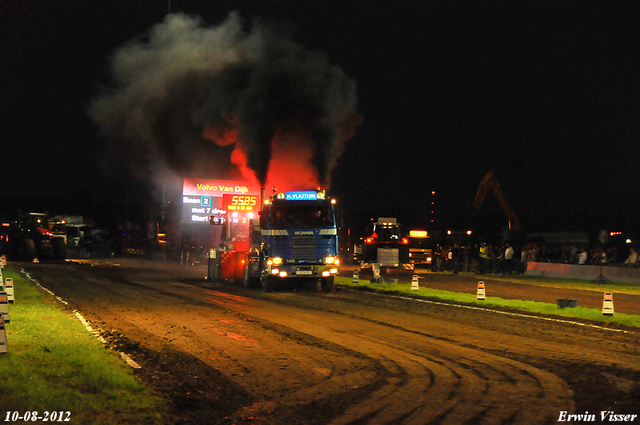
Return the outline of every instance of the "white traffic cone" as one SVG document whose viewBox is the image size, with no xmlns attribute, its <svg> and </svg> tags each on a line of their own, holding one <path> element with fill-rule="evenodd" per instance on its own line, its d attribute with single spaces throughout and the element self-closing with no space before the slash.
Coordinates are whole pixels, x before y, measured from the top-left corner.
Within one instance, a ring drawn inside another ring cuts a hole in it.
<svg viewBox="0 0 640 425">
<path fill-rule="evenodd" d="M 478 283 L 477 292 L 477 300 L 486 300 L 485 285 L 483 281 L 479 281 Z"/>
<path fill-rule="evenodd" d="M 7 294 L 4 292 L 0 292 L 0 317 L 4 317 L 4 322 L 9 323 L 10 321 L 9 307 L 8 298 Z"/>
<path fill-rule="evenodd" d="M 604 295 L 602 314 L 608 316 L 613 316 L 614 312 L 613 297 L 611 292 L 606 292 Z"/>
<path fill-rule="evenodd" d="M 5 322 L 1 314 L 0 316 L 0 354 L 4 353 L 8 353 L 8 348 L 6 335 L 5 326 Z"/>
<path fill-rule="evenodd" d="M 381 267 L 380 263 L 373 263 L 372 266 L 372 282 L 375 283 L 382 283 L 381 272 Z"/>
<path fill-rule="evenodd" d="M 413 275 L 411 286 L 411 290 L 419 291 L 419 283 L 418 281 L 419 277 L 418 275 Z"/>
<path fill-rule="evenodd" d="M 13 304 L 15 302 L 14 291 L 13 281 L 12 278 L 7 278 L 5 282 L 5 291 L 7 295 L 9 304 Z"/>
<path fill-rule="evenodd" d="M 355 284 L 359 283 L 359 271 L 355 270 L 354 270 L 353 274 L 352 283 L 356 283 Z"/>
</svg>

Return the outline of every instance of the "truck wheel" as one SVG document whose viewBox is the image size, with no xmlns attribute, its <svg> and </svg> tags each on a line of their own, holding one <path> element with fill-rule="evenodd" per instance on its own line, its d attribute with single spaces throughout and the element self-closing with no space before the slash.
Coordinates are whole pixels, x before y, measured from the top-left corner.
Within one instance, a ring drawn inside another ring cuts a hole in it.
<svg viewBox="0 0 640 425">
<path fill-rule="evenodd" d="M 53 248 L 53 253 L 54 259 L 62 260 L 66 259 L 67 251 L 67 247 L 63 239 L 54 239 L 50 242 L 52 242 Z"/>
<path fill-rule="evenodd" d="M 335 276 L 331 276 L 329 277 L 323 278 L 321 279 L 321 283 L 322 291 L 325 292 L 331 292 L 333 289 Z"/>
<path fill-rule="evenodd" d="M 32 261 L 36 256 L 36 246 L 35 242 L 31 239 L 24 239 L 21 244 L 20 249 L 19 256 L 22 261 Z"/>
<path fill-rule="evenodd" d="M 250 262 L 248 257 L 247 257 L 244 268 L 243 273 L 243 277 L 242 284 L 245 289 L 249 289 L 253 287 L 254 285 L 254 280 L 250 275 Z"/>
<path fill-rule="evenodd" d="M 273 279 L 271 276 L 267 275 L 263 275 L 260 279 L 261 287 L 262 291 L 265 292 L 269 292 L 273 290 L 274 284 Z"/>
</svg>

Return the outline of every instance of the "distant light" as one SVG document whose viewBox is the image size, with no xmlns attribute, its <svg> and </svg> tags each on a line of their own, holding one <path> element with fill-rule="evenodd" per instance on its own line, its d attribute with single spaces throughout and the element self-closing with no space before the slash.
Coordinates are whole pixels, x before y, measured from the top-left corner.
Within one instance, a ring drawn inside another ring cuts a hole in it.
<svg viewBox="0 0 640 425">
<path fill-rule="evenodd" d="M 410 238 L 411 237 L 418 238 L 425 238 L 428 236 L 428 232 L 424 230 L 411 230 L 409 233 Z"/>
<path fill-rule="evenodd" d="M 467 230 L 467 233 L 466 231 L 467 235 L 471 235 L 473 233 L 472 230 Z"/>
<path fill-rule="evenodd" d="M 628 244 L 631 244 L 632 242 L 632 240 L 628 238 L 628 240 L 627 238 L 625 242 Z"/>
</svg>

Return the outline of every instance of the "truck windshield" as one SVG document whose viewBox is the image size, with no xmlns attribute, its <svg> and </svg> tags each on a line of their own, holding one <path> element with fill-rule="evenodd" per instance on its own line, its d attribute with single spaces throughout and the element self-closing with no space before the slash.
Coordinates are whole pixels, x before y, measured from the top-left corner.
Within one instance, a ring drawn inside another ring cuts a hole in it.
<svg viewBox="0 0 640 425">
<path fill-rule="evenodd" d="M 270 216 L 269 228 L 312 228 L 335 227 L 334 218 L 330 206 L 326 205 L 273 205 Z"/>
<path fill-rule="evenodd" d="M 380 225 L 376 224 L 373 228 L 373 232 L 377 233 L 378 240 L 382 242 L 396 242 L 400 240 L 400 230 L 398 225 L 394 224 L 390 224 Z"/>
</svg>

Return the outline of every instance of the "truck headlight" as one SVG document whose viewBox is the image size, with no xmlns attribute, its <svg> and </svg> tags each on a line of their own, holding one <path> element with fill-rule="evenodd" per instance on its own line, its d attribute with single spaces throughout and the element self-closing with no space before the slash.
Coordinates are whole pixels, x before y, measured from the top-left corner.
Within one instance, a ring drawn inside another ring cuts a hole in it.
<svg viewBox="0 0 640 425">
<path fill-rule="evenodd" d="M 335 264 L 337 260 L 337 258 L 332 256 L 328 256 L 324 258 L 324 263 L 327 264 Z"/>
<path fill-rule="evenodd" d="M 275 267 L 276 266 L 282 265 L 283 261 L 284 260 L 280 257 L 275 257 L 273 258 L 272 259 L 272 263 Z"/>
</svg>

